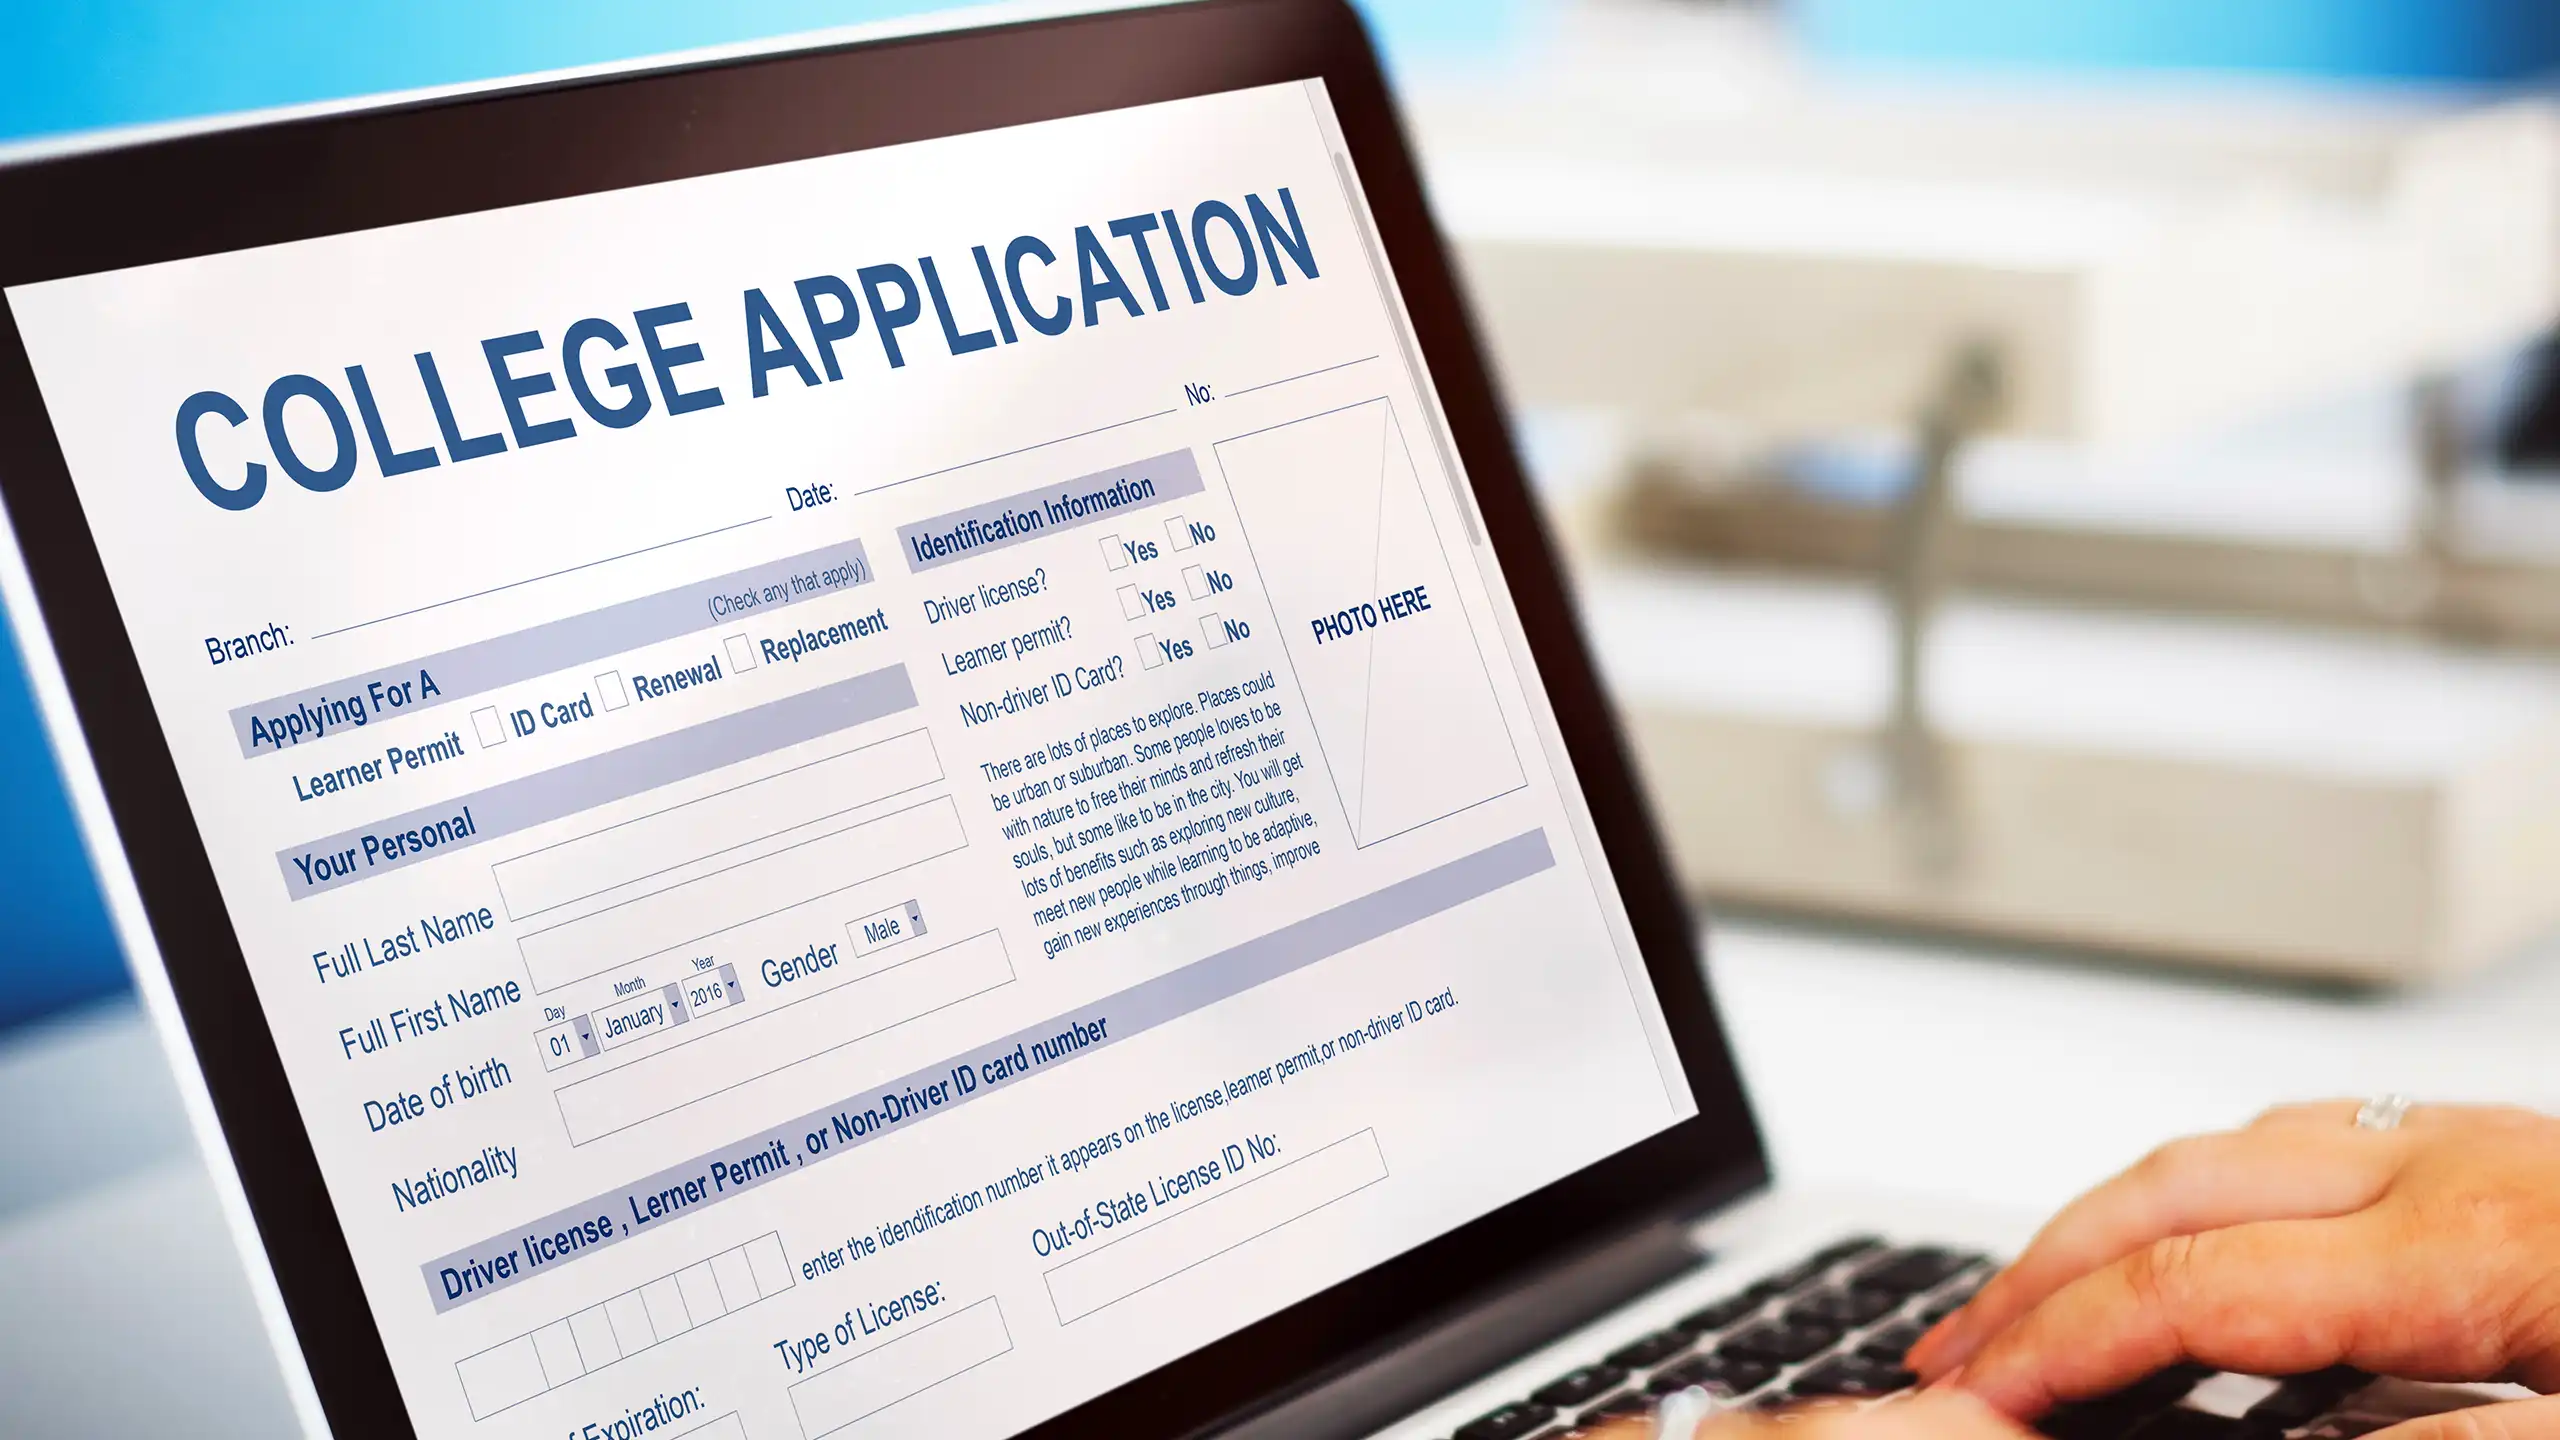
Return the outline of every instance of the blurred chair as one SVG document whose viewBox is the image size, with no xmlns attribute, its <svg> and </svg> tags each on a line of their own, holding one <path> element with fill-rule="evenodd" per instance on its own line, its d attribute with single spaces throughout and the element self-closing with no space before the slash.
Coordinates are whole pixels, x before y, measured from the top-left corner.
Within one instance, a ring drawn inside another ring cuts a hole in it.
<svg viewBox="0 0 2560 1440">
<path fill-rule="evenodd" d="M 1819 45 L 1874 56 L 1889 22 L 1839 9 L 1588 0 L 1557 7 L 1549 45 L 1522 71 L 1422 88 L 1413 109 L 1432 184 L 1514 403 L 1609 419 L 1604 493 L 1567 511 L 1590 622 L 1691 885 L 1722 900 L 2260 969 L 2395 982 L 2485 965 L 2560 919 L 2560 722 L 2560 553 L 2505 553 L 2516 506 L 2472 483 L 2453 400 L 2466 367 L 2529 342 L 2560 314 L 2560 107 L 2530 95 L 2218 78 L 1842 70 Z M 2284 52 L 2265 37 L 2218 53 L 2270 63 Z M 1911 12 L 2002 9 L 1914 0 Z"/>
</svg>

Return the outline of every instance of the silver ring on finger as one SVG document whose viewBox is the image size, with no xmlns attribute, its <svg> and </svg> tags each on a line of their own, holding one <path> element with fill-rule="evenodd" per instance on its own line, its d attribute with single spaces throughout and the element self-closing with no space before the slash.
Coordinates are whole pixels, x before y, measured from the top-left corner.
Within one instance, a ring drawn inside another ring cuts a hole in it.
<svg viewBox="0 0 2560 1440">
<path fill-rule="evenodd" d="M 2360 1130 L 2375 1131 L 2390 1131 L 2399 1127 L 2413 1103 L 2406 1095 L 2391 1093 L 2377 1096 L 2365 1102 L 2354 1116 L 2354 1126 Z"/>
</svg>

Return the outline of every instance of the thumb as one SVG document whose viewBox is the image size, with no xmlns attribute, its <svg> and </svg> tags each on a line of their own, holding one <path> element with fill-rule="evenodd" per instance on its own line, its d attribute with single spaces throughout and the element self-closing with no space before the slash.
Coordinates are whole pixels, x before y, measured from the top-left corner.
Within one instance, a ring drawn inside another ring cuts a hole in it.
<svg viewBox="0 0 2560 1440">
<path fill-rule="evenodd" d="M 2548 1396 L 2457 1409 L 2412 1419 L 2373 1433 L 2365 1440 L 2560 1440 L 2560 1396 Z"/>
</svg>

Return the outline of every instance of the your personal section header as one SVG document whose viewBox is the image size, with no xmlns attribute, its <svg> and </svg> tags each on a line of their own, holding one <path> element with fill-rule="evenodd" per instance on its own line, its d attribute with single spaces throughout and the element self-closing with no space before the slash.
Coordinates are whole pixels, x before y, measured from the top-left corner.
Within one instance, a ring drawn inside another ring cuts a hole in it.
<svg viewBox="0 0 2560 1440">
<path fill-rule="evenodd" d="M 786 388 L 813 389 L 841 381 L 876 348 L 880 368 L 904 369 L 916 347 L 938 344 L 956 358 L 1101 324 L 1252 295 L 1258 288 L 1320 278 L 1319 262 L 1288 187 L 1079 225 L 1065 238 L 1023 233 L 1004 243 L 802 277 L 782 287 L 746 286 L 734 302 L 655 297 L 624 312 L 580 318 L 555 331 L 533 328 L 485 338 L 471 357 L 418 350 L 403 364 L 336 363 L 274 377 L 257 390 L 200 389 L 177 405 L 172 436 L 179 467 L 203 499 L 229 512 L 249 511 L 269 495 L 273 471 L 312 493 L 336 492 L 365 471 L 389 478 L 716 408 Z M 434 425 L 395 434 L 383 401 L 397 387 L 422 402 Z M 454 397 L 469 393 L 495 397 L 504 426 L 468 434 Z M 725 325 L 741 340 L 734 348 L 719 343 Z M 216 442 L 219 428 L 242 433 Z"/>
</svg>

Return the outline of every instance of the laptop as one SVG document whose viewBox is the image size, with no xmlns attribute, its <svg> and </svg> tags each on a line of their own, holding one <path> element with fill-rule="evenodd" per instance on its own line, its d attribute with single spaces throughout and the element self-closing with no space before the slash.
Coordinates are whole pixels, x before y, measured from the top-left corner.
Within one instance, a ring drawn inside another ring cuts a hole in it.
<svg viewBox="0 0 2560 1440">
<path fill-rule="evenodd" d="M 168 1048 L 304 1429 L 358 1437 L 1365 1436 L 1526 1440 L 1695 1390 L 1732 1406 L 1893 1395 L 1914 1328 L 1962 1300 L 2014 1233 L 1778 1191 L 1702 976 L 1695 939 L 1601 694 L 1368 40 L 1340 0 L 1212 0 L 977 18 L 58 147 L 1 172 L 0 491 L 10 524 L 0 583 L 140 990 Z M 2343 1438 L 2359 1375 L 2242 1382 L 2178 1371 L 2082 1413 L 2065 1440 Z"/>
</svg>

